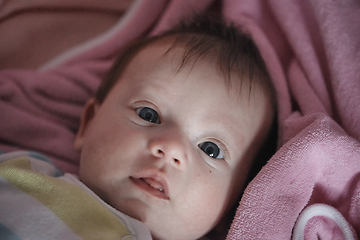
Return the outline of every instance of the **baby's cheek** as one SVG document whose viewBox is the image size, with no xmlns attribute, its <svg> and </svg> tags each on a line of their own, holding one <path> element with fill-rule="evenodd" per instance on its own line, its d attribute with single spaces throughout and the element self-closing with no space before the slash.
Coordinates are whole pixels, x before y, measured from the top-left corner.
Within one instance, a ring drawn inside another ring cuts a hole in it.
<svg viewBox="0 0 360 240">
<path fill-rule="evenodd" d="M 228 189 L 226 182 L 218 181 L 214 181 L 209 188 L 204 187 L 198 202 L 198 209 L 202 209 L 198 214 L 203 217 L 200 221 L 204 221 L 203 223 L 211 225 L 215 224 L 222 216 L 227 208 L 229 204 Z"/>
</svg>

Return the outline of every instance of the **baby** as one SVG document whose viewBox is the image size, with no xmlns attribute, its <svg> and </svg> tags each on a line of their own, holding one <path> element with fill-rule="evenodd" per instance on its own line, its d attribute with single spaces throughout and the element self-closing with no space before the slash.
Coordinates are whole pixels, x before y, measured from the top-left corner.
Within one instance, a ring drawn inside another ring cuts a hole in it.
<svg viewBox="0 0 360 240">
<path fill-rule="evenodd" d="M 162 35 L 141 40 L 129 47 L 115 64 L 108 77 L 101 85 L 94 99 L 89 99 L 82 117 L 80 129 L 75 140 L 75 148 L 81 152 L 80 171 L 79 176 L 81 181 L 108 203 L 120 211 L 141 221 L 149 228 L 154 239 L 198 239 L 219 224 L 223 217 L 237 201 L 244 187 L 249 170 L 256 155 L 267 136 L 274 118 L 275 106 L 274 90 L 263 62 L 253 42 L 245 35 L 238 32 L 235 28 L 205 20 L 196 20 L 191 25 L 184 24 Z"/>
<path fill-rule="evenodd" d="M 81 120 L 81 124 L 73 146 L 81 152 L 79 179 L 81 184 L 73 177 L 65 181 L 75 183 L 85 190 L 99 202 L 104 201 L 111 206 L 110 211 L 125 219 L 127 215 L 142 222 L 149 230 L 153 239 L 198 239 L 215 229 L 220 229 L 228 213 L 238 202 L 255 159 L 268 136 L 275 117 L 275 92 L 263 61 L 255 45 L 248 36 L 237 31 L 235 27 L 202 18 L 187 24 L 183 24 L 161 35 L 140 40 L 127 47 L 116 62 L 106 78 L 101 84 L 95 97 L 87 102 Z M 68 191 L 69 186 L 33 173 L 29 168 L 45 173 L 43 164 L 33 163 L 17 157 L 13 162 L 0 164 L 0 182 L 11 183 L 17 187 L 13 191 L 21 190 L 48 207 L 33 213 L 51 211 L 65 223 L 64 230 L 68 226 L 80 236 L 88 236 L 79 226 L 71 227 L 75 223 L 96 221 L 94 228 L 100 224 L 103 229 L 94 231 L 100 234 L 113 220 L 111 214 L 104 213 L 101 208 L 72 186 Z M 8 216 L 14 217 L 14 211 L 22 212 L 15 200 L 10 196 L 10 207 L 0 207 L 0 233 L 9 232 L 18 222 L 9 220 Z M 31 185 L 39 186 L 40 182 L 61 206 L 57 206 L 39 194 L 41 187 L 36 187 L 36 193 L 30 192 Z M 131 221 L 123 220 L 128 229 L 138 225 Z M 1 227 L 2 220 L 7 222 L 6 228 Z M 51 170 L 54 176 L 61 176 L 55 170 Z M 43 225 L 51 225 L 45 219 Z M 24 178 L 32 180 L 21 183 Z M 77 204 L 66 204 L 77 200 Z M 80 210 L 83 206 L 91 210 Z M 71 239 L 65 234 L 63 239 Z M 80 216 L 81 221 L 73 219 Z M 57 226 L 56 231 L 63 229 Z"/>
</svg>

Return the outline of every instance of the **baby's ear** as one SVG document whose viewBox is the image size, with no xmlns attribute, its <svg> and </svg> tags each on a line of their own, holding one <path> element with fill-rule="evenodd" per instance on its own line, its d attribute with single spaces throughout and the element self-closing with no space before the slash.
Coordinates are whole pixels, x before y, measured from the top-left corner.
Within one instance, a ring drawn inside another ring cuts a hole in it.
<svg viewBox="0 0 360 240">
<path fill-rule="evenodd" d="M 87 102 L 83 110 L 82 115 L 80 121 L 80 126 L 77 133 L 75 138 L 74 145 L 75 150 L 80 151 L 81 151 L 85 134 L 92 120 L 95 116 L 100 106 L 94 98 L 90 98 Z"/>
</svg>

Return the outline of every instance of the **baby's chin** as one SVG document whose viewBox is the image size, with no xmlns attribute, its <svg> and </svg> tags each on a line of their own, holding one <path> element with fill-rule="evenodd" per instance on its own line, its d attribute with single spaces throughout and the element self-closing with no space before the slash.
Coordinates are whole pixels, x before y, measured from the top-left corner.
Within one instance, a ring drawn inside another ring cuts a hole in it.
<svg viewBox="0 0 360 240">
<path fill-rule="evenodd" d="M 163 226 L 159 226 L 159 228 L 154 229 L 154 227 L 148 227 L 154 240 L 170 240 L 168 239 L 175 240 L 193 240 L 200 239 L 208 234 L 205 234 L 210 231 L 194 231 L 192 228 L 191 230 L 180 226 L 176 228 L 167 228 Z M 219 236 L 221 235 L 215 234 L 210 235 L 213 236 Z M 218 239 L 220 240 L 222 238 L 211 238 L 214 239 Z"/>
</svg>

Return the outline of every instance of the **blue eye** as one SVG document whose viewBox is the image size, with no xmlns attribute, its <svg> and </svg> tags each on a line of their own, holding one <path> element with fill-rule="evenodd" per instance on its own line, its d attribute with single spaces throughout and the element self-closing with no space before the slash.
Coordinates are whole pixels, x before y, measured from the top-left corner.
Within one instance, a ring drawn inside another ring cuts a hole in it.
<svg viewBox="0 0 360 240">
<path fill-rule="evenodd" d="M 207 142 L 200 143 L 199 145 L 198 145 L 201 150 L 206 154 L 212 158 L 217 158 L 219 159 L 224 158 L 223 153 L 221 150 L 215 143 L 207 141 Z"/>
<path fill-rule="evenodd" d="M 137 114 L 138 112 L 139 117 L 146 121 L 157 124 L 160 124 L 160 119 L 157 112 L 153 109 L 148 107 L 144 107 L 136 110 Z"/>
</svg>

